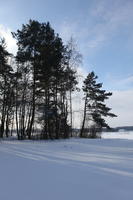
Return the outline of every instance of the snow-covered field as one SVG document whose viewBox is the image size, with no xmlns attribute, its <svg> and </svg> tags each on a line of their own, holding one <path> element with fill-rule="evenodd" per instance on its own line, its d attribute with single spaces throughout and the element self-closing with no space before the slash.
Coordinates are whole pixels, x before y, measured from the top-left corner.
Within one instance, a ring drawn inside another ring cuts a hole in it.
<svg viewBox="0 0 133 200">
<path fill-rule="evenodd" d="M 133 140 L 121 139 L 105 139 L 107 135 L 103 134 L 104 139 L 79 139 L 80 138 L 54 141 L 18 141 L 14 140 L 10 141 L 0 141 L 0 200 L 133 200 Z"/>
<path fill-rule="evenodd" d="M 133 141 L 133 132 L 131 131 L 123 131 L 119 132 L 110 132 L 106 133 L 106 132 L 102 134 L 102 138 L 104 138 L 111 139 L 109 138 L 113 139 L 111 138 L 118 139 L 132 139 Z"/>
</svg>

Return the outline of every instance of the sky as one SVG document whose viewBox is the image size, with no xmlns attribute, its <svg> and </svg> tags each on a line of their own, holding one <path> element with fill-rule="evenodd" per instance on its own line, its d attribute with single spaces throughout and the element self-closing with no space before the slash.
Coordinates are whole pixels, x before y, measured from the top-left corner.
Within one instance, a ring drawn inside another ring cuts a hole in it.
<svg viewBox="0 0 133 200">
<path fill-rule="evenodd" d="M 60 0 L 1 0 L 0 11 L 0 35 L 6 37 L 7 47 L 9 51 L 15 53 L 17 49 L 15 42 L 11 35 L 11 31 L 15 32 L 17 29 L 21 29 L 22 24 L 28 23 L 28 19 L 34 19 L 43 22 L 50 22 L 56 33 L 58 33 L 65 43 L 69 40 L 71 36 L 75 39 L 78 49 L 83 56 L 83 63 L 80 70 L 84 76 L 89 72 L 93 70 L 99 77 L 98 81 L 103 82 L 103 87 L 107 90 L 112 91 L 113 95 L 108 102 L 108 104 L 112 109 L 113 112 L 119 116 L 114 119 L 108 119 L 111 126 L 129 125 L 133 125 L 133 48 L 133 0 Z"/>
</svg>

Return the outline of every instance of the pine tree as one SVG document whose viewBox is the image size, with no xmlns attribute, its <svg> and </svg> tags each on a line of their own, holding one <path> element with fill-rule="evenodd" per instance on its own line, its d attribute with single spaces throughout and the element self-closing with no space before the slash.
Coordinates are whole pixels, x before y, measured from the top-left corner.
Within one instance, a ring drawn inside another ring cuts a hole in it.
<svg viewBox="0 0 133 200">
<path fill-rule="evenodd" d="M 38 21 L 32 20 L 30 20 L 28 24 L 22 26 L 22 30 L 17 30 L 17 33 L 12 33 L 14 38 L 18 39 L 17 40 L 18 48 L 17 57 L 17 61 L 22 64 L 27 64 L 30 70 L 31 70 L 32 86 L 32 91 L 31 106 L 31 110 L 29 119 L 28 123 L 28 127 L 27 131 L 29 139 L 31 138 L 31 134 L 33 130 L 33 127 L 35 118 L 36 100 L 36 84 L 37 78 L 36 76 L 38 64 L 38 49 L 40 46 L 40 40 L 42 36 L 40 33 L 41 31 L 41 25 Z"/>
<path fill-rule="evenodd" d="M 22 78 L 20 79 L 21 85 L 17 86 L 18 96 L 18 100 L 20 99 L 21 104 L 17 107 L 16 111 L 17 117 L 19 114 L 19 123 L 16 123 L 21 127 L 18 129 L 22 130 L 25 129 L 24 123 L 25 119 L 21 119 L 26 111 L 24 102 L 26 97 L 25 94 L 25 86 L 24 81 L 25 73 L 23 69 L 29 68 L 30 78 L 31 96 L 31 105 L 27 128 L 28 137 L 30 140 L 32 132 L 35 126 L 35 122 L 40 124 L 42 128 L 43 138 L 59 138 L 62 134 L 66 135 L 66 128 L 62 131 L 63 124 L 61 124 L 65 122 L 65 126 L 63 127 L 67 127 L 67 108 L 66 95 L 68 88 L 66 85 L 68 78 L 64 75 L 66 75 L 66 66 L 67 60 L 66 53 L 66 49 L 59 35 L 55 33 L 51 26 L 49 22 L 47 23 L 39 23 L 38 21 L 34 21 L 30 20 L 28 24 L 22 26 L 22 29 L 17 31 L 17 33 L 13 33 L 13 36 L 17 39 L 18 49 L 17 57 L 16 57 L 18 64 L 18 68 L 22 75 Z M 62 113 L 61 108 L 65 114 L 65 119 L 64 121 L 62 118 Z M 66 99 L 62 101 L 62 90 L 64 87 L 64 91 L 63 98 Z"/>
<path fill-rule="evenodd" d="M 6 47 L 5 40 L 3 39 L 1 39 L 0 44 L 0 113 L 0 137 L 3 137 L 5 129 L 6 129 L 6 131 L 5 133 L 8 138 L 9 126 L 10 119 L 12 112 L 13 94 L 12 82 L 12 78 L 13 74 L 12 75 L 13 70 L 11 66 L 8 63 L 9 58 L 11 55 L 6 51 Z"/>
<path fill-rule="evenodd" d="M 87 129 L 89 126 L 90 134 L 89 132 L 89 137 L 97 137 L 97 132 L 101 132 L 102 128 L 105 127 L 109 128 L 109 125 L 106 123 L 105 118 L 105 117 L 109 116 L 110 117 L 116 117 L 116 115 L 110 112 L 111 108 L 107 107 L 105 103 L 105 99 L 106 100 L 113 94 L 109 92 L 107 92 L 104 90 L 102 90 L 102 83 L 97 83 L 97 77 L 94 72 L 90 72 L 84 82 L 83 89 L 82 87 L 85 96 L 84 98 L 85 102 L 84 107 L 84 113 L 82 126 L 80 134 L 81 137 L 84 137 L 85 127 L 85 123 L 87 123 Z"/>
<path fill-rule="evenodd" d="M 39 95 L 44 97 L 42 102 L 41 100 L 41 107 L 44 106 L 43 108 L 44 112 L 42 114 L 41 118 L 43 121 L 43 131 L 45 135 L 43 136 L 52 138 L 54 137 L 52 131 L 53 133 L 55 129 L 56 138 L 58 138 L 59 132 L 59 127 L 58 110 L 59 102 L 58 98 L 60 90 L 62 75 L 64 69 L 63 65 L 64 51 L 65 50 L 61 39 L 53 30 L 48 22 L 42 27 L 45 33 L 44 37 L 43 38 L 43 43 L 41 43 L 39 51 L 39 62 L 37 78 L 38 78 L 38 82 L 37 84 L 39 88 L 38 93 Z M 50 128 L 53 127 L 52 129 Z"/>
</svg>

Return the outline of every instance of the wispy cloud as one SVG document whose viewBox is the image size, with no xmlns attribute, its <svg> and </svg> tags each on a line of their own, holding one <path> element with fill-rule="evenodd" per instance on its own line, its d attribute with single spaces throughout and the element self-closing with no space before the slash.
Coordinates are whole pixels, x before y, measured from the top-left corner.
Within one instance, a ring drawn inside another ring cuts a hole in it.
<svg viewBox="0 0 133 200">
<path fill-rule="evenodd" d="M 108 83 L 108 87 L 111 87 L 112 89 L 116 88 L 114 89 L 124 90 L 128 90 L 133 88 L 133 75 L 126 76 L 122 78 L 115 76 L 117 77 L 112 77 L 112 75 L 108 75 L 106 78 L 106 80 Z"/>
<path fill-rule="evenodd" d="M 122 85 L 124 89 L 124 87 L 129 87 L 129 86 L 133 87 L 133 75 L 131 76 L 130 76 L 121 80 L 117 82 L 118 85 Z"/>
<path fill-rule="evenodd" d="M 7 47 L 7 49 L 10 53 L 14 53 L 15 54 L 17 50 L 17 47 L 15 39 L 14 40 L 11 34 L 11 30 L 8 28 L 0 24 L 0 37 L 5 38 L 6 43 Z"/>
<path fill-rule="evenodd" d="M 91 31 L 96 39 L 97 41 L 97 36 L 99 39 L 99 35 L 102 35 L 103 41 L 107 39 L 109 39 L 120 31 L 122 30 L 120 29 L 125 27 L 125 28 L 129 26 L 131 27 L 132 25 L 133 14 L 132 9 L 133 5 L 133 1 L 122 1 L 117 0 L 108 1 L 105 0 L 101 1 L 97 1 L 97 2 L 94 7 L 91 11 L 91 15 L 90 15 L 93 21 L 95 21 L 95 25 L 92 29 Z"/>
<path fill-rule="evenodd" d="M 83 15 L 87 14 L 86 15 L 86 19 L 84 15 L 85 20 L 81 19 L 81 22 L 79 18 L 75 21 L 67 21 L 63 22 L 60 28 L 61 35 L 65 38 L 69 37 L 72 35 L 80 41 L 81 47 L 82 48 L 84 52 L 90 52 L 93 50 L 97 50 L 97 49 L 102 47 L 115 36 L 120 33 L 122 34 L 123 33 L 127 32 L 127 34 L 131 36 L 133 32 L 132 26 L 133 14 L 132 10 L 133 6 L 133 1 L 116 0 L 108 1 L 104 0 L 98 1 L 100 0 L 96 0 L 93 5 L 89 8 L 88 9 L 88 13 L 84 13 Z"/>
</svg>

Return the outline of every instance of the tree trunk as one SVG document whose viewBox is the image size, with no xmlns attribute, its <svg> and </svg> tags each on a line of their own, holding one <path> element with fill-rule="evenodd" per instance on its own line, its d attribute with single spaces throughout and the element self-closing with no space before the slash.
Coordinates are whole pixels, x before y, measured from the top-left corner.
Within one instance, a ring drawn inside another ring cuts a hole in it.
<svg viewBox="0 0 133 200">
<path fill-rule="evenodd" d="M 82 125 L 80 133 L 80 137 L 83 137 L 84 128 L 86 117 L 86 111 L 87 99 L 87 95 L 86 95 L 84 107 L 84 112 Z"/>
<path fill-rule="evenodd" d="M 72 136 L 72 131 L 73 127 L 72 114 L 72 92 L 70 88 L 70 116 L 71 130 L 71 138 Z"/>
<path fill-rule="evenodd" d="M 35 84 L 36 80 L 35 75 L 36 77 L 35 72 L 36 74 L 35 69 L 35 62 L 34 60 L 33 69 L 33 89 L 32 104 L 32 114 L 30 123 L 28 133 L 28 139 L 31 139 L 31 136 L 34 122 L 35 114 Z"/>
</svg>

